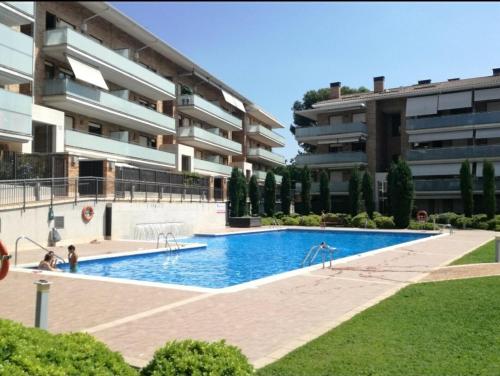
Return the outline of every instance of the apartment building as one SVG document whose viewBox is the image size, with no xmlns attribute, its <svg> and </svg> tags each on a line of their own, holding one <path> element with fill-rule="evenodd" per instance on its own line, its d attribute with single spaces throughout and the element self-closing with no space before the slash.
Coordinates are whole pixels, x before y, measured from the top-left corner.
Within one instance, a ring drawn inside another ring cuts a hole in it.
<svg viewBox="0 0 500 376">
<path fill-rule="evenodd" d="M 10 135 L 0 142 L 3 151 L 57 155 L 64 161 L 56 173 L 61 176 L 120 178 L 146 181 L 162 179 L 168 171 L 195 173 L 209 178 L 212 186 L 224 193 L 233 165 L 245 169 L 248 175 L 254 173 L 261 177 L 262 172 L 274 166 L 284 164 L 284 158 L 272 152 L 272 147 L 284 146 L 283 138 L 272 130 L 284 126 L 252 102 L 123 14 L 106 2 L 0 2 L 0 15 L 2 39 L 7 41 L 9 49 L 0 53 L 0 68 L 6 72 L 1 82 L 4 88 L 0 93 L 0 111 L 4 112 L 1 127 Z"/>
<path fill-rule="evenodd" d="M 371 92 L 348 95 L 341 95 L 341 82 L 330 83 L 330 98 L 296 114 L 313 120 L 313 127 L 296 127 L 295 136 L 298 142 L 309 145 L 310 152 L 297 156 L 296 161 L 299 166 L 307 165 L 316 172 L 324 168 L 329 172 L 333 206 L 338 210 L 347 210 L 348 183 L 351 169 L 355 166 L 368 170 L 374 178 L 377 209 L 383 211 L 386 200 L 386 176 L 391 162 L 399 157 L 406 159 L 412 171 L 415 185 L 415 204 L 417 208 L 435 212 L 455 211 L 459 212 L 463 209 L 460 195 L 459 172 L 462 161 L 467 159 L 471 162 L 477 205 L 481 207 L 482 177 L 483 160 L 493 161 L 497 173 L 500 173 L 500 69 L 493 69 L 492 75 L 468 79 L 451 78 L 447 81 L 433 83 L 429 78 L 409 86 L 388 89 L 384 88 L 385 78 L 381 76 L 373 78 L 373 88 Z M 312 194 L 319 194 L 319 183 L 313 183 Z M 500 194 L 500 183 L 496 186 Z"/>
</svg>

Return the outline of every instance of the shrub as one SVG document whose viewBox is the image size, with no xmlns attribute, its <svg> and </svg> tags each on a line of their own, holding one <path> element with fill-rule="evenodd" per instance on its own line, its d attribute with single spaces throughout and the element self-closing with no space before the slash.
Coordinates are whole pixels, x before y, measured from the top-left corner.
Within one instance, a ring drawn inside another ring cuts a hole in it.
<svg viewBox="0 0 500 376">
<path fill-rule="evenodd" d="M 487 229 L 487 227 L 488 227 L 486 223 L 488 219 L 486 214 L 477 214 L 472 216 L 472 227 L 478 229 Z"/>
<path fill-rule="evenodd" d="M 269 170 L 266 175 L 264 186 L 264 209 L 265 213 L 269 216 L 273 216 L 275 210 L 276 202 L 276 185 L 275 176 L 273 172 Z"/>
<path fill-rule="evenodd" d="M 284 216 L 282 219 L 282 221 L 283 225 L 292 226 L 298 226 L 300 223 L 300 217 L 298 216 L 293 217 L 291 216 Z"/>
<path fill-rule="evenodd" d="M 384 229 L 391 229 L 395 228 L 395 224 L 393 218 L 394 217 L 378 216 L 373 220 L 377 228 Z"/>
<path fill-rule="evenodd" d="M 0 320 L 0 375 L 7 375 L 71 376 L 88 375 L 137 375 L 136 371 L 126 364 L 121 355 L 108 349 L 105 345 L 87 334 L 80 333 L 64 334 L 55 335 L 43 330 L 34 328 L 28 328 L 8 320 Z"/>
<path fill-rule="evenodd" d="M 331 202 L 329 186 L 329 179 L 327 171 L 323 170 L 321 170 L 320 175 L 320 201 L 321 211 L 325 212 L 329 212 L 331 209 Z"/>
<path fill-rule="evenodd" d="M 302 210 L 302 214 L 307 215 L 311 212 L 311 196 L 310 192 L 311 186 L 311 176 L 310 171 L 307 165 L 302 169 L 301 182 L 301 188 Z"/>
<path fill-rule="evenodd" d="M 348 189 L 350 209 L 350 215 L 355 216 L 359 213 L 360 201 L 360 196 L 361 180 L 358 167 L 352 168 Z"/>
<path fill-rule="evenodd" d="M 495 183 L 495 169 L 493 163 L 485 160 L 483 163 L 483 195 L 484 209 L 489 220 L 490 219 L 494 218 L 496 210 Z"/>
<path fill-rule="evenodd" d="M 458 214 L 451 212 L 447 212 L 445 213 L 436 214 L 432 216 L 431 217 L 431 221 L 433 217 L 434 218 L 436 219 L 436 223 L 445 224 L 454 224 L 459 216 Z"/>
<path fill-rule="evenodd" d="M 289 217 L 296 218 L 300 217 L 300 214 L 298 213 L 293 213 L 289 215 Z"/>
<path fill-rule="evenodd" d="M 460 184 L 461 196 L 464 207 L 464 212 L 466 217 L 470 217 L 472 215 L 473 207 L 473 180 L 470 168 L 469 160 L 462 161 L 462 164 L 460 170 Z"/>
<path fill-rule="evenodd" d="M 274 215 L 274 218 L 281 219 L 285 214 L 283 212 L 279 211 L 280 212 L 276 212 Z"/>
<path fill-rule="evenodd" d="M 363 212 L 353 217 L 351 221 L 351 226 L 361 228 L 368 228 L 372 229 L 376 228 L 376 225 L 374 221 L 370 219 L 367 213 Z"/>
<path fill-rule="evenodd" d="M 256 175 L 252 175 L 249 182 L 248 187 L 249 196 L 251 205 L 251 211 L 252 215 L 258 215 L 259 213 L 260 194 L 258 186 L 258 183 Z"/>
<path fill-rule="evenodd" d="M 278 219 L 271 217 L 262 217 L 261 220 L 262 225 L 265 226 L 270 226 L 275 224 L 275 220 L 278 224 L 280 224 L 281 226 L 282 222 L 280 219 Z"/>
<path fill-rule="evenodd" d="M 388 191 L 391 195 L 390 201 L 391 203 L 391 211 L 397 228 L 405 228 L 409 225 L 411 213 L 413 205 L 414 188 L 411 170 L 405 160 L 399 159 L 394 168 L 392 168 L 390 181 L 387 182 L 392 185 Z"/>
<path fill-rule="evenodd" d="M 291 194 L 291 181 L 290 174 L 287 168 L 283 172 L 282 177 L 282 181 L 280 191 L 281 189 L 281 209 L 283 213 L 287 215 L 290 214 Z"/>
<path fill-rule="evenodd" d="M 299 222 L 301 226 L 320 226 L 321 217 L 318 215 L 317 215 L 311 214 L 313 215 L 304 216 L 300 218 L 300 222 Z"/>
<path fill-rule="evenodd" d="M 495 230 L 497 223 L 496 219 L 494 218 L 487 221 L 487 229 L 490 230 Z"/>
<path fill-rule="evenodd" d="M 373 185 L 371 177 L 368 171 L 366 170 L 363 176 L 362 183 L 362 195 L 365 207 L 365 209 L 368 213 L 369 217 L 373 219 L 375 204 L 373 196 Z"/>
<path fill-rule="evenodd" d="M 471 228 L 473 225 L 473 219 L 465 216 L 463 215 L 461 215 L 456 218 L 454 226 L 458 228 Z"/>
<path fill-rule="evenodd" d="M 243 376 L 252 375 L 253 371 L 253 367 L 249 364 L 247 359 L 238 348 L 226 344 L 223 340 L 218 342 L 208 343 L 203 341 L 187 340 L 182 341 L 173 341 L 168 343 L 163 347 L 156 351 L 152 360 L 141 372 L 141 376 L 184 375 L 220 375 Z"/>
<path fill-rule="evenodd" d="M 433 225 L 433 223 L 427 222 L 419 222 L 411 220 L 409 225 L 408 228 L 408 229 L 417 230 L 434 230 Z"/>
</svg>

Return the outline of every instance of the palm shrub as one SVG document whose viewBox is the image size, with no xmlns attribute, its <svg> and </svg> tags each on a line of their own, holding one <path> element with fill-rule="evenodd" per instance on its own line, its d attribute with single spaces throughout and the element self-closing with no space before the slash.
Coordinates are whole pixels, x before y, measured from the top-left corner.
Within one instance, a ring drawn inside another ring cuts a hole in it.
<svg viewBox="0 0 500 376">
<path fill-rule="evenodd" d="M 461 196 L 463 204 L 464 209 L 464 213 L 466 217 L 471 217 L 473 210 L 473 182 L 470 167 L 469 161 L 465 159 L 462 163 L 460 170 L 460 184 Z"/>
<path fill-rule="evenodd" d="M 280 189 L 281 197 L 281 210 L 285 215 L 289 215 L 290 213 L 291 197 L 291 183 L 290 174 L 288 170 L 289 169 L 284 169 L 282 176 L 281 191 Z"/>
<path fill-rule="evenodd" d="M 258 215 L 259 213 L 259 208 L 260 196 L 257 179 L 256 175 L 252 175 L 251 179 L 250 179 L 248 187 L 249 195 L 251 206 L 251 211 L 252 215 Z"/>
<path fill-rule="evenodd" d="M 275 211 L 276 197 L 276 182 L 274 173 L 271 171 L 267 172 L 264 187 L 264 210 L 267 216 L 272 217 Z"/>
<path fill-rule="evenodd" d="M 368 171 L 365 171 L 362 181 L 362 195 L 365 207 L 365 209 L 371 219 L 373 219 L 373 214 L 375 207 L 375 205 L 373 197 L 373 188 L 371 176 Z"/>
<path fill-rule="evenodd" d="M 488 219 L 494 218 L 496 210 L 495 184 L 495 170 L 493 164 L 489 161 L 484 160 L 483 165 L 483 195 L 484 209 Z"/>
<path fill-rule="evenodd" d="M 349 192 L 350 214 L 354 217 L 359 213 L 360 203 L 360 176 L 359 171 L 356 166 L 351 172 L 351 176 L 349 182 Z"/>
<path fill-rule="evenodd" d="M 414 188 L 411 170 L 405 160 L 399 159 L 395 166 L 390 182 L 391 187 L 390 190 L 391 195 L 390 199 L 391 205 L 391 210 L 396 227 L 401 228 L 405 228 L 409 226 L 414 194 Z"/>
<path fill-rule="evenodd" d="M 310 171 L 307 165 L 302 169 L 301 182 L 301 188 L 302 210 L 302 214 L 307 215 L 311 212 L 311 196 L 310 192 L 311 188 L 311 176 Z"/>
<path fill-rule="evenodd" d="M 329 186 L 329 180 L 327 172 L 323 169 L 320 174 L 320 200 L 321 210 L 327 213 L 331 211 L 331 202 Z"/>
</svg>

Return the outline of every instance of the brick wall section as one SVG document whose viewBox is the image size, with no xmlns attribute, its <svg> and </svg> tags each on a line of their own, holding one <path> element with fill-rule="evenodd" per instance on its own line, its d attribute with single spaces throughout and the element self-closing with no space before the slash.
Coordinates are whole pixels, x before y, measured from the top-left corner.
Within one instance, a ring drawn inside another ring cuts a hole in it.
<svg viewBox="0 0 500 376">
<path fill-rule="evenodd" d="M 69 181 L 68 194 L 70 197 L 74 197 L 75 193 L 76 195 L 78 190 L 77 187 L 77 180 L 79 176 L 79 165 L 76 157 L 69 155 L 65 155 L 67 170 L 67 176 Z M 75 159 L 75 163 L 73 163 L 73 159 Z"/>
<path fill-rule="evenodd" d="M 103 194 L 109 196 L 113 196 L 114 194 L 114 190 L 115 186 L 114 182 L 115 176 L 115 168 L 114 166 L 111 170 L 110 165 L 110 164 L 107 160 L 103 161 L 103 176 L 105 180 L 104 186 L 103 189 Z"/>
</svg>

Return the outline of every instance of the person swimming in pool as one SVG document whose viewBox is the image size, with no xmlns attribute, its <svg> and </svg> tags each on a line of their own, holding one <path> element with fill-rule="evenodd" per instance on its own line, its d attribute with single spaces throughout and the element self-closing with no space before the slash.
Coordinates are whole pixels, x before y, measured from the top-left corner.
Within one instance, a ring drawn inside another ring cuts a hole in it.
<svg viewBox="0 0 500 376">
<path fill-rule="evenodd" d="M 54 258 L 54 257 L 50 252 L 45 255 L 43 260 L 39 263 L 38 269 L 40 270 L 49 271 L 61 271 L 61 270 L 52 265 L 52 261 Z"/>
<path fill-rule="evenodd" d="M 68 245 L 68 259 L 70 267 L 70 272 L 77 272 L 78 264 L 78 256 L 74 245 L 70 245 L 69 247 Z"/>
</svg>

